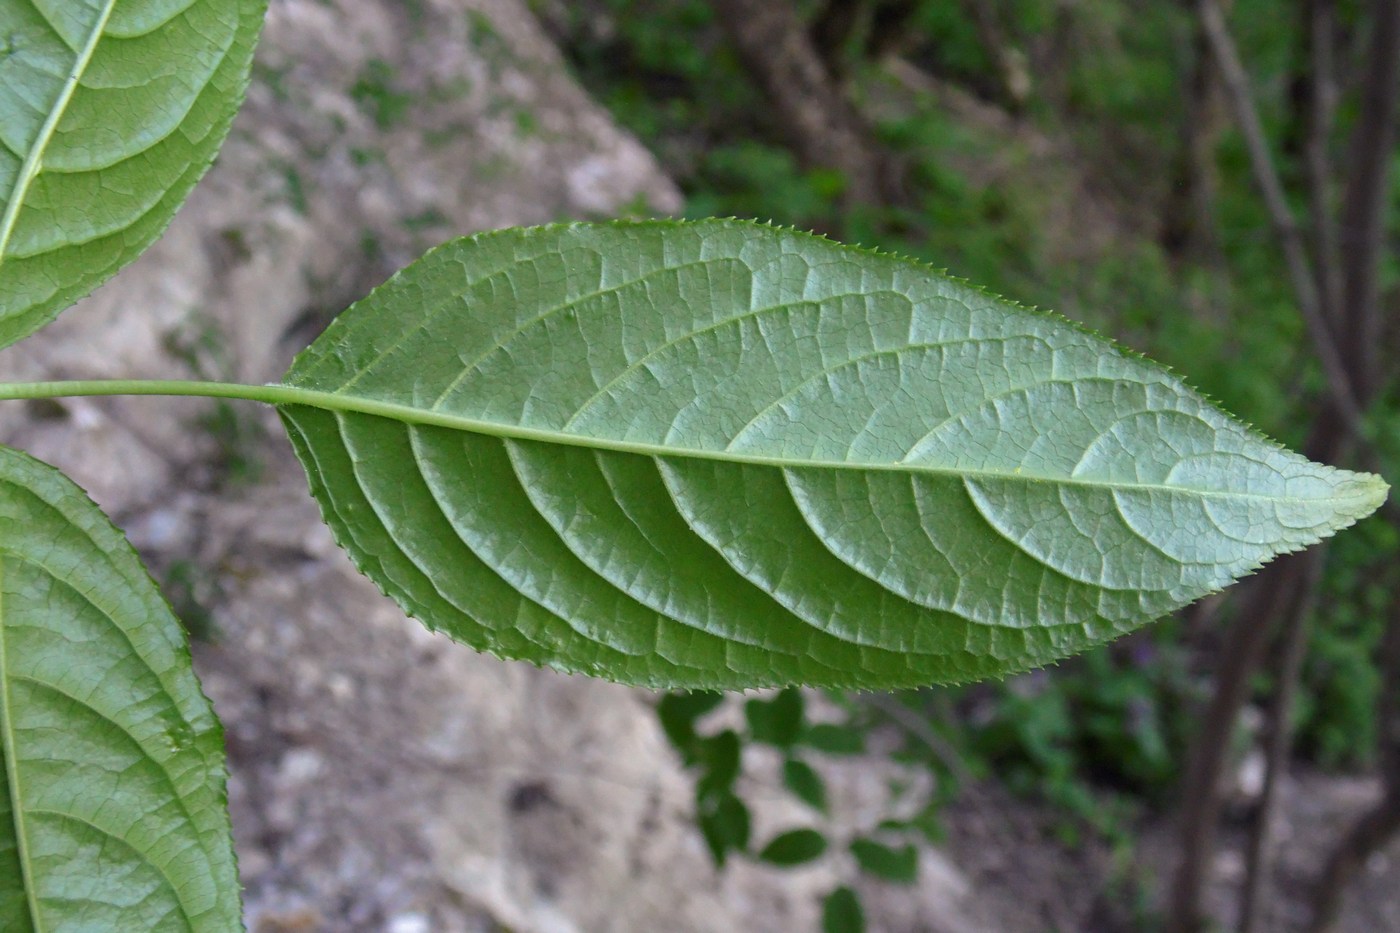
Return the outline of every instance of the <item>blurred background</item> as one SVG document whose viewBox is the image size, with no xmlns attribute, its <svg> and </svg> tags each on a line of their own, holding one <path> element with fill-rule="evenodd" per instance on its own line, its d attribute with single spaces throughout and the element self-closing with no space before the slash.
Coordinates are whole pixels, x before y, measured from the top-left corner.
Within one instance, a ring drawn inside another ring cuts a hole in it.
<svg viewBox="0 0 1400 933">
<path fill-rule="evenodd" d="M 8 439 L 69 471 L 115 516 L 147 558 L 196 639 L 196 666 L 228 730 L 230 797 L 252 931 L 907 931 L 1400 930 L 1400 524 L 1395 509 L 1107 648 L 1007 682 L 876 696 L 797 691 L 659 696 L 483 658 L 409 624 L 333 547 L 271 412 L 200 400 L 72 399 L 0 413 Z M 1235 414 L 1314 459 L 1400 477 L 1400 252 L 1396 94 L 1400 94 L 1400 1 L 1386 0 L 272 0 L 248 101 L 218 162 L 157 247 L 3 362 L 17 379 L 162 375 L 268 382 L 343 307 L 435 243 L 480 229 L 573 218 L 736 215 L 767 220 L 922 259 L 1019 302 L 1055 309 L 1173 367 Z"/>
<path fill-rule="evenodd" d="M 1264 432 L 1325 461 L 1396 474 L 1400 200 L 1393 181 L 1400 11 L 1394 2 L 1095 0 L 539 0 L 533 5 L 585 87 L 652 151 L 685 195 L 685 214 L 752 216 L 919 258 L 1024 303 L 1051 307 L 1167 364 Z M 888 753 L 930 768 L 939 791 L 916 819 L 895 821 L 959 852 L 964 871 L 1037 907 L 1007 922 L 1021 929 L 1327 929 L 1351 901 L 1353 929 L 1400 929 L 1392 886 L 1367 884 L 1367 876 L 1389 875 L 1400 804 L 1400 568 L 1395 510 L 1324 548 L 1280 562 L 1234 591 L 1059 668 L 997 684 L 843 701 L 856 735 L 890 727 L 904 736 Z M 737 846 L 723 795 L 708 785 L 697 796 L 716 854 Z M 685 734 L 678 743 L 703 778 L 715 775 L 702 743 Z M 1008 814 L 1033 813 L 1037 843 L 1025 852 Z M 755 718 L 739 742 L 776 743 Z M 800 730 L 776 744 L 809 745 Z"/>
<path fill-rule="evenodd" d="M 911 0 L 587 0 L 568 3 L 533 3 L 583 85 L 654 153 L 685 195 L 686 216 L 731 214 L 800 227 L 922 259 L 1026 304 L 1048 305 L 1176 368 L 1229 409 L 1313 458 L 1395 474 L 1400 205 L 1393 182 L 1400 9 L 1385 1 Z M 976 877 L 982 846 L 994 850 L 987 876 L 1009 859 L 1014 889 L 1044 902 L 1042 919 L 1015 919 L 1027 929 L 1330 929 L 1348 898 L 1358 903 L 1354 929 L 1400 929 L 1384 886 L 1365 892 L 1367 874 L 1386 874 L 1400 812 L 1400 616 L 1396 512 L 1326 547 L 1281 561 L 1233 592 L 1058 668 L 999 684 L 845 701 L 856 734 L 893 726 L 904 738 L 887 753 L 927 765 L 939 790 L 916 819 L 895 822 L 958 848 Z M 1016 840 L 968 813 L 1005 794 L 1070 856 L 1071 874 L 1043 873 L 1056 894 L 1041 894 Z M 736 845 L 723 794 L 707 785 L 696 798 L 717 855 Z M 702 778 L 715 775 L 695 737 L 677 740 Z M 741 742 L 774 742 L 751 712 Z"/>
</svg>

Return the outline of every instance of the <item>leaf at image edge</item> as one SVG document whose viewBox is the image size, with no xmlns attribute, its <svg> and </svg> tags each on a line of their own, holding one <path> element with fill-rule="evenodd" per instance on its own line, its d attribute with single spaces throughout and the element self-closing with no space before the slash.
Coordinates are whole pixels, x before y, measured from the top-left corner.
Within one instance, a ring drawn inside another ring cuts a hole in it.
<svg viewBox="0 0 1400 933">
<path fill-rule="evenodd" d="M 10 0 L 0 14 L 10 52 L 0 58 L 0 113 L 11 115 L 0 136 L 0 296 L 0 348 L 39 329 L 137 257 L 157 239 L 215 157 L 242 102 L 267 0 L 196 0 L 169 17 L 156 4 L 68 4 L 63 17 L 46 17 L 32 0 Z"/>
<path fill-rule="evenodd" d="M 185 633 L 127 541 L 82 491 L 58 471 L 16 450 L 0 447 L 0 760 L 0 929 L 11 931 L 63 929 L 147 930 L 169 925 L 212 933 L 241 929 L 239 887 L 227 808 L 222 730 L 194 675 Z"/>
</svg>

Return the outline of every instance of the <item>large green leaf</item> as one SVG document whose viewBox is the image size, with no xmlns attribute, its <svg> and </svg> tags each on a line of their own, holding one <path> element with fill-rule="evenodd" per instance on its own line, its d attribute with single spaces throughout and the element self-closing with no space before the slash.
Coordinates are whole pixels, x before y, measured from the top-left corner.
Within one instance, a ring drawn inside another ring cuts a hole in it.
<svg viewBox="0 0 1400 933">
<path fill-rule="evenodd" d="M 142 252 L 157 238 L 213 159 L 242 100 L 266 0 L 3 0 L 0 4 L 0 347 L 38 329 Z"/>
<path fill-rule="evenodd" d="M 1233 421 L 1168 372 L 1051 315 L 1028 312 L 917 264 L 778 229 L 731 221 L 538 228 L 486 234 L 436 249 L 340 317 L 295 363 L 284 381 L 306 402 L 281 409 L 326 519 L 358 565 L 413 616 L 487 652 L 638 684 L 732 688 L 795 682 L 881 688 L 1000 675 L 1045 663 L 1117 636 L 1224 585 L 1278 553 L 1301 548 L 1373 511 L 1388 488 L 1377 478 L 1308 463 Z"/>
<path fill-rule="evenodd" d="M 184 632 L 123 537 L 80 490 L 57 471 L 17 451 L 0 447 L 0 760 L 0 929 L 7 931 L 231 930 L 241 928 L 237 878 L 226 806 L 221 729 L 195 679 Z"/>
</svg>

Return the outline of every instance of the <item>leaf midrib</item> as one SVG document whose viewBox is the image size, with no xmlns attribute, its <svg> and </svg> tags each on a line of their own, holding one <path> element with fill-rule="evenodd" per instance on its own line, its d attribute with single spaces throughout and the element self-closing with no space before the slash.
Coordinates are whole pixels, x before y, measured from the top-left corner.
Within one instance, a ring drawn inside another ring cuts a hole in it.
<svg viewBox="0 0 1400 933">
<path fill-rule="evenodd" d="M 61 91 L 24 159 L 0 221 L 0 265 L 4 262 L 18 218 L 29 189 L 42 167 L 43 156 L 49 145 L 80 81 L 90 63 L 118 0 L 107 0 L 82 49 L 77 56 Z"/>
<path fill-rule="evenodd" d="M 672 459 L 700 459 L 787 469 L 824 469 L 946 476 L 962 479 L 986 479 L 1040 482 L 1100 489 L 1186 493 L 1208 498 L 1248 499 L 1282 503 L 1317 503 L 1320 499 L 1232 491 L 1210 490 L 1169 484 L 1086 480 L 1077 478 L 979 468 L 938 467 L 904 462 L 879 462 L 800 459 L 628 441 L 483 420 L 369 398 L 282 385 L 257 386 L 258 390 L 276 390 L 279 399 L 259 398 L 277 405 L 300 405 L 326 410 L 378 416 L 406 423 L 443 427 L 489 436 Z M 1347 498 L 1365 498 L 1365 493 L 1359 492 Z"/>
<path fill-rule="evenodd" d="M 28 849 L 28 837 L 25 824 L 13 722 L 13 704 L 11 694 L 11 680 L 8 662 L 7 641 L 8 622 L 5 616 L 4 581 L 8 555 L 0 554 L 0 745 L 3 751 L 17 855 L 20 863 L 22 883 L 33 929 L 37 932 L 42 930 L 41 921 Z"/>
<path fill-rule="evenodd" d="M 1045 483 L 1098 489 L 1183 493 L 1205 498 L 1254 500 L 1282 503 L 1314 504 L 1347 500 L 1382 500 L 1389 485 L 1372 474 L 1353 474 L 1370 483 L 1349 493 L 1320 497 L 1285 496 L 1154 483 L 1092 480 L 981 468 L 950 468 L 900 462 L 877 462 L 798 459 L 628 441 L 575 434 L 472 418 L 383 400 L 275 383 L 262 385 L 181 380 L 76 380 L 26 383 L 0 383 L 0 400 L 100 396 L 171 396 L 239 399 L 279 406 L 306 406 L 326 411 L 371 415 L 405 423 L 443 427 L 487 436 L 670 459 L 697 459 L 789 469 L 822 469 L 946 476 L 961 479 L 985 479 Z"/>
</svg>

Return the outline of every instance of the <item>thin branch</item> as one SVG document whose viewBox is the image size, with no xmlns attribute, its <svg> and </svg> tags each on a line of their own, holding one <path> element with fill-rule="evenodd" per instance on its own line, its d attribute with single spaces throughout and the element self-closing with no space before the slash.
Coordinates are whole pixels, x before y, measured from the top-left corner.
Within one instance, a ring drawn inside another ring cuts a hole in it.
<svg viewBox="0 0 1400 933">
<path fill-rule="evenodd" d="M 1326 933 L 1334 928 L 1340 916 L 1345 893 L 1371 855 L 1389 843 L 1400 830 L 1400 596 L 1392 588 L 1392 609 L 1381 652 L 1382 692 L 1378 706 L 1381 770 L 1384 789 L 1382 799 L 1371 809 L 1357 818 L 1331 853 L 1316 883 L 1313 898 L 1312 933 Z"/>
<path fill-rule="evenodd" d="M 1307 76 L 1306 135 L 1304 145 L 1304 165 L 1321 311 L 1336 333 L 1343 320 L 1337 221 L 1331 195 L 1333 175 L 1329 149 L 1329 138 L 1333 127 L 1337 92 L 1334 57 L 1335 47 L 1335 13 L 1333 0 L 1309 0 L 1305 15 L 1309 68 Z"/>
<path fill-rule="evenodd" d="M 878 710 L 902 729 L 905 733 L 921 742 L 962 785 L 968 786 L 976 783 L 976 778 L 967 768 L 956 749 L 923 718 L 892 696 L 885 694 L 874 694 L 865 700 L 868 704 Z"/>
<path fill-rule="evenodd" d="M 1341 213 L 1340 250 L 1343 260 L 1343 302 L 1346 318 L 1346 351 L 1354 366 L 1356 395 L 1364 405 L 1378 387 L 1380 320 L 1377 296 L 1378 258 L 1384 243 L 1384 227 L 1397 118 L 1397 99 L 1400 95 L 1400 0 L 1375 0 L 1371 5 L 1371 40 L 1366 57 L 1357 121 L 1352 132 Z"/>
<path fill-rule="evenodd" d="M 1212 696 L 1200 719 L 1201 731 L 1195 739 L 1183 785 L 1178 848 L 1179 858 L 1170 893 L 1167 928 L 1173 933 L 1196 933 L 1204 927 L 1202 900 L 1208 866 L 1212 864 L 1221 802 L 1220 777 L 1238 716 L 1248 694 L 1251 679 L 1260 666 L 1268 642 L 1287 606 L 1299 596 L 1298 583 L 1310 575 L 1309 564 L 1320 559 L 1320 547 L 1279 558 L 1254 579 L 1238 618 L 1232 624 L 1222 650 Z"/>
<path fill-rule="evenodd" d="M 771 104 L 771 116 L 805 166 L 840 170 L 846 182 L 844 197 L 848 203 L 882 204 L 895 182 L 892 165 L 826 65 L 791 0 L 709 0 L 719 21 L 744 65 Z"/>
<path fill-rule="evenodd" d="M 1318 559 L 1309 562 L 1304 569 L 1309 576 L 1298 583 L 1302 596 L 1288 607 L 1282 639 L 1279 680 L 1270 703 L 1266 749 L 1266 772 L 1255 824 L 1251 833 L 1246 854 L 1246 875 L 1242 893 L 1239 926 L 1240 933 L 1252 933 L 1260 929 L 1273 929 L 1264 913 L 1266 905 L 1264 895 L 1273 870 L 1276 817 L 1278 806 L 1278 789 L 1286 770 L 1294 733 L 1293 709 L 1307 647 L 1308 621 L 1316 604 L 1324 560 Z"/>
<path fill-rule="evenodd" d="M 1358 402 L 1356 389 L 1341 356 L 1330 325 L 1325 318 L 1314 273 L 1306 251 L 1302 233 L 1287 202 L 1245 71 L 1217 0 L 1198 0 L 1198 11 L 1208 44 L 1219 67 L 1226 93 L 1248 150 L 1252 170 L 1281 248 L 1296 299 L 1315 346 L 1315 350 L 1324 370 L 1332 399 L 1351 433 L 1362 438 L 1362 407 Z"/>
</svg>

